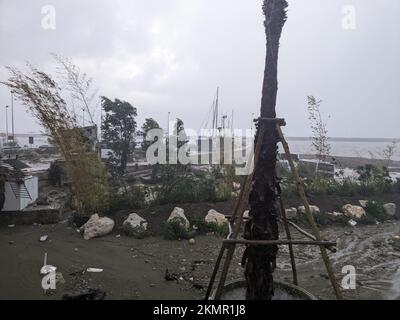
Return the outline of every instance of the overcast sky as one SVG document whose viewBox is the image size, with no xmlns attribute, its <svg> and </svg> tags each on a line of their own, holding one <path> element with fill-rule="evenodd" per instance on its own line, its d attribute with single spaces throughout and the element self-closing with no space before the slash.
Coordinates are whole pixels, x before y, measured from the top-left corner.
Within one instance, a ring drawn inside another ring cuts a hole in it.
<svg viewBox="0 0 400 320">
<path fill-rule="evenodd" d="M 217 86 L 220 86 L 220 105 L 225 113 L 235 112 L 235 128 L 250 128 L 251 113 L 259 114 L 265 54 L 265 40 L 260 0 L 57 0 L 0 0 L 0 80 L 8 78 L 3 65 L 23 67 L 26 60 L 50 73 L 53 69 L 50 53 L 54 52 L 71 58 L 84 71 L 93 77 L 100 94 L 129 101 L 137 107 L 140 121 L 146 117 L 154 117 L 162 126 L 166 125 L 168 111 L 184 120 L 186 126 L 197 130 L 208 114 Z M 277 111 L 279 116 L 286 118 L 288 125 L 285 131 L 289 136 L 309 136 L 306 97 L 311 94 L 323 100 L 322 109 L 328 120 L 329 135 L 336 137 L 363 137 L 400 138 L 400 81 L 400 0 L 290 0 L 289 5 L 288 20 L 283 32 L 279 64 L 279 87 Z M 16 132 L 40 131 L 40 125 L 16 102 Z M 49 4 L 56 9 L 56 30 L 45 30 L 42 26 L 42 7 Z M 5 130 L 5 105 L 10 103 L 9 93 L 5 87 L 0 87 L 0 132 Z M 348 16 L 342 10 L 347 4 L 355 8 L 355 30 L 343 28 L 343 19 Z"/>
</svg>

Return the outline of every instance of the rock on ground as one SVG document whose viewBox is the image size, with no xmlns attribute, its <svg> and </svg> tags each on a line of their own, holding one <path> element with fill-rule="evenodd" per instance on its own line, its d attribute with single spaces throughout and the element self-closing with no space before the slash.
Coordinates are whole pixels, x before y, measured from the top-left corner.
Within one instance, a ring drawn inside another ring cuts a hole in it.
<svg viewBox="0 0 400 320">
<path fill-rule="evenodd" d="M 364 216 L 366 215 L 365 209 L 360 206 L 356 206 L 349 204 L 345 205 L 342 208 L 343 213 L 348 217 L 352 219 L 360 219 Z"/>
<path fill-rule="evenodd" d="M 285 210 L 287 219 L 291 219 L 295 217 L 296 217 L 297 213 L 297 209 L 293 207 L 294 208 L 290 208 Z M 305 214 L 305 211 L 304 212 Z"/>
<path fill-rule="evenodd" d="M 172 221 L 170 220 L 179 219 L 181 222 L 182 220 L 182 226 L 187 229 L 191 228 L 190 227 L 190 223 L 188 219 L 186 217 L 184 213 L 184 209 L 177 207 L 175 207 L 171 213 L 167 221 L 168 222 Z"/>
<path fill-rule="evenodd" d="M 109 218 L 105 217 L 100 218 L 98 214 L 93 214 L 90 218 L 88 222 L 81 227 L 82 230 L 83 228 L 83 235 L 85 240 L 89 240 L 96 237 L 101 237 L 106 235 L 112 232 L 113 229 L 115 224 L 113 220 Z"/>
<path fill-rule="evenodd" d="M 320 212 L 320 211 L 319 207 L 314 205 L 310 205 L 311 212 L 314 214 L 319 214 Z M 306 210 L 304 206 L 300 206 L 298 209 L 298 213 L 299 212 L 303 214 L 307 213 L 306 212 Z"/>
<path fill-rule="evenodd" d="M 396 204 L 392 203 L 386 203 L 388 204 L 384 204 L 384 206 L 383 206 L 387 215 L 392 216 L 396 216 Z"/>
<path fill-rule="evenodd" d="M 140 227 L 144 229 L 144 230 L 148 230 L 147 229 L 148 224 L 146 220 L 135 213 L 133 213 L 128 216 L 128 217 L 123 223 L 123 225 L 127 225 L 131 227 L 131 228 L 135 228 Z"/>
<path fill-rule="evenodd" d="M 205 221 L 208 223 L 214 223 L 220 226 L 226 224 L 228 221 L 225 216 L 225 215 L 220 213 L 213 209 L 211 209 L 210 211 L 209 209 L 207 216 L 205 217 Z"/>
<path fill-rule="evenodd" d="M 366 208 L 368 204 L 369 201 L 367 200 L 359 200 L 360 205 L 364 208 Z"/>
</svg>

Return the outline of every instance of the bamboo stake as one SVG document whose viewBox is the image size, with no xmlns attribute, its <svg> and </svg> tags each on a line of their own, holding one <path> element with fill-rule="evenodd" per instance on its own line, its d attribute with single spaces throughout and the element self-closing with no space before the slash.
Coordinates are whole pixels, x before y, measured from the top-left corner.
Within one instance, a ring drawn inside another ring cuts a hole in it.
<svg viewBox="0 0 400 320">
<path fill-rule="evenodd" d="M 243 221 L 243 216 L 245 208 L 245 205 L 249 196 L 255 170 L 258 162 L 259 154 L 261 150 L 262 143 L 264 132 L 264 128 L 263 123 L 259 123 L 259 130 L 256 143 L 253 160 L 253 169 L 252 173 L 247 176 L 244 184 L 241 191 L 239 200 L 237 204 L 232 218 L 233 224 L 234 222 L 232 236 L 235 240 L 239 233 L 241 224 Z M 215 296 L 215 300 L 220 300 L 222 293 L 226 280 L 227 274 L 229 270 L 230 265 L 235 249 L 235 243 L 231 243 L 231 244 L 227 250 L 226 257 L 220 279 Z"/>
<path fill-rule="evenodd" d="M 283 135 L 282 128 L 278 125 L 276 125 L 276 128 L 287 157 L 289 164 L 291 168 L 299 195 L 301 199 L 306 210 L 306 216 L 311 228 L 314 235 L 317 241 L 321 241 L 322 239 L 317 226 L 315 222 L 308 202 L 306 196 L 299 174 L 297 169 L 293 161 L 288 144 Z M 331 265 L 330 260 L 325 247 L 324 246 L 320 246 L 321 255 L 325 265 L 327 272 L 335 293 L 337 299 L 342 301 L 343 297 L 335 278 L 334 272 Z"/>
<path fill-rule="evenodd" d="M 336 243 L 331 241 L 326 241 L 320 240 L 322 241 L 304 240 L 256 240 L 236 239 L 227 239 L 222 241 L 224 242 L 222 243 L 229 244 L 254 245 L 308 245 L 312 246 L 314 245 L 324 247 L 332 245 Z"/>
<path fill-rule="evenodd" d="M 285 209 L 281 195 L 279 193 L 279 203 L 281 215 L 287 238 L 287 240 L 291 241 L 292 240 L 290 231 L 288 223 Z M 296 264 L 295 257 L 292 244 L 289 244 L 289 252 L 293 277 L 293 283 L 298 286 L 298 280 Z"/>
<path fill-rule="evenodd" d="M 291 221 L 288 221 L 288 224 L 292 226 L 294 228 L 299 232 L 308 238 L 312 240 L 316 241 L 316 240 L 315 236 L 314 236 L 301 228 L 301 227 Z M 337 252 L 336 247 L 334 246 L 330 247 L 327 247 L 327 249 L 333 253 Z"/>
</svg>

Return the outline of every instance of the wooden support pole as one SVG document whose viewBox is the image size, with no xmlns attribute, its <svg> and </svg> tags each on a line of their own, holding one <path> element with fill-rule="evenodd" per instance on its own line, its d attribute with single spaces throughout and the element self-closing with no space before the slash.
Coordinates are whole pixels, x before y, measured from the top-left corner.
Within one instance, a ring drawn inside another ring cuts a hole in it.
<svg viewBox="0 0 400 320">
<path fill-rule="evenodd" d="M 231 220 L 233 224 L 232 238 L 237 239 L 243 219 L 244 212 L 250 192 L 252 184 L 253 179 L 253 175 L 257 166 L 263 140 L 264 130 L 264 125 L 260 123 L 253 159 L 253 169 L 252 173 L 247 176 L 241 190 L 238 202 L 237 202 L 233 216 Z M 227 274 L 229 270 L 230 265 L 233 258 L 235 247 L 235 243 L 230 243 L 229 248 L 228 246 L 224 264 L 214 299 L 216 300 L 220 300 L 226 280 Z"/>
<path fill-rule="evenodd" d="M 320 234 L 309 205 L 302 183 L 297 169 L 292 158 L 288 144 L 284 137 L 281 127 L 277 123 L 276 128 L 277 132 L 284 149 L 295 180 L 297 190 L 305 208 L 306 212 L 307 219 L 314 235 L 317 241 L 322 241 L 322 238 Z M 331 265 L 329 257 L 326 250 L 325 246 L 320 246 L 321 255 L 323 260 L 330 280 L 336 296 L 337 300 L 342 300 L 343 297 L 335 277 L 333 269 Z"/>
<path fill-rule="evenodd" d="M 279 193 L 279 205 L 282 219 L 287 238 L 287 240 L 291 241 L 292 240 L 290 231 L 288 223 L 285 209 L 281 195 Z M 294 285 L 298 285 L 298 280 L 297 271 L 294 252 L 292 244 L 289 244 L 289 252 L 290 258 Z"/>
<path fill-rule="evenodd" d="M 292 226 L 294 228 L 299 232 L 308 238 L 312 240 L 316 241 L 316 240 L 315 236 L 314 236 L 301 228 L 301 227 L 291 221 L 288 221 L 288 224 Z M 337 252 L 336 246 L 331 246 L 333 247 L 327 247 L 327 249 L 333 253 Z"/>
<path fill-rule="evenodd" d="M 301 245 L 320 246 L 324 247 L 333 245 L 336 243 L 334 242 L 328 241 L 298 240 L 257 240 L 235 239 L 227 239 L 222 241 L 224 242 L 222 243 L 229 244 L 254 245 L 266 246 L 267 245 Z"/>
</svg>

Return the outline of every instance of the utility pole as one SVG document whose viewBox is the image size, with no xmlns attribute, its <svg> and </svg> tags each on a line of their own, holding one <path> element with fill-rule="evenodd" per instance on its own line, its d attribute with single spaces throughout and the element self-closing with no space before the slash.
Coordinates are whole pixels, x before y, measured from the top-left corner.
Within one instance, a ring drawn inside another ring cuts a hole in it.
<svg viewBox="0 0 400 320">
<path fill-rule="evenodd" d="M 6 110 L 6 143 L 8 143 L 9 139 L 8 124 L 8 108 L 9 106 L 7 105 L 5 106 Z"/>
<path fill-rule="evenodd" d="M 11 105 L 12 121 L 12 142 L 15 143 L 15 139 L 14 122 L 14 104 L 13 91 L 11 91 Z"/>
</svg>

